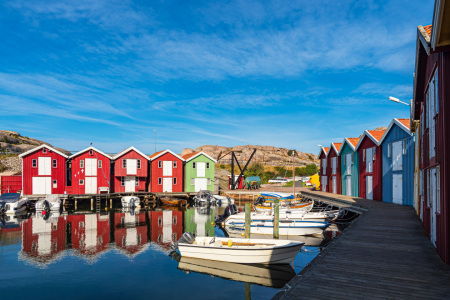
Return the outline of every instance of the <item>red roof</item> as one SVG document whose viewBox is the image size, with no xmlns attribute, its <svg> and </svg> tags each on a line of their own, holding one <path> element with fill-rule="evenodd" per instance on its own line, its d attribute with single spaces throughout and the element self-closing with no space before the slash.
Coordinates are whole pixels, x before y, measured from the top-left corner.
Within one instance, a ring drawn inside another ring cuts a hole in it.
<svg viewBox="0 0 450 300">
<path fill-rule="evenodd" d="M 152 158 L 160 154 L 166 150 L 162 150 L 164 151 L 160 151 L 153 154 L 148 157 L 151 158 Z"/>
<path fill-rule="evenodd" d="M 376 130 L 368 130 L 369 133 L 379 142 L 386 130 L 374 131 Z"/>
<path fill-rule="evenodd" d="M 429 26 L 423 26 L 423 28 L 428 35 L 430 37 L 431 37 L 432 25 L 427 25 Z"/>
<path fill-rule="evenodd" d="M 342 145 L 342 143 L 332 143 L 338 152 L 339 152 L 340 149 Z"/>
<path fill-rule="evenodd" d="M 329 150 L 329 147 L 323 147 L 325 151 L 325 154 L 328 154 Z"/>
<path fill-rule="evenodd" d="M 186 160 L 187 160 L 192 157 L 200 153 L 200 151 L 196 152 L 195 152 L 188 154 L 187 154 L 181 157 Z"/>
<path fill-rule="evenodd" d="M 409 129 L 410 129 L 410 119 L 397 119 L 397 120 Z"/>
<path fill-rule="evenodd" d="M 360 139 L 361 138 L 347 138 L 348 141 L 355 147 L 356 147 Z"/>
</svg>

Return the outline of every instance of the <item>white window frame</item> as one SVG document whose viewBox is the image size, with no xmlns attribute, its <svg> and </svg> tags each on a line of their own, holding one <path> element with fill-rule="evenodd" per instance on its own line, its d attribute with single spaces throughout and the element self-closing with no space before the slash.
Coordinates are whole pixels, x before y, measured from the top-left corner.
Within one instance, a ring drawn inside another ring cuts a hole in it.
<svg viewBox="0 0 450 300">
<path fill-rule="evenodd" d="M 52 184 L 53 188 L 57 188 L 57 181 L 55 178 L 53 181 L 52 179 Z"/>
<path fill-rule="evenodd" d="M 407 154 L 407 141 L 405 138 L 402 142 L 402 154 L 405 155 Z"/>
<path fill-rule="evenodd" d="M 388 146 L 387 151 L 387 157 L 390 158 L 392 157 L 392 143 L 388 143 L 387 148 Z"/>
<path fill-rule="evenodd" d="M 80 168 L 83 169 L 84 167 L 84 160 L 80 160 Z"/>
<path fill-rule="evenodd" d="M 122 162 L 122 168 L 125 169 L 127 168 L 127 164 L 126 159 L 123 159 Z"/>
<path fill-rule="evenodd" d="M 159 177 L 158 180 L 158 185 L 162 185 L 162 177 Z"/>
<path fill-rule="evenodd" d="M 365 162 L 365 153 L 366 149 L 363 149 L 363 162 Z"/>
<path fill-rule="evenodd" d="M 32 159 L 32 168 L 37 168 L 37 159 Z"/>
<path fill-rule="evenodd" d="M 84 185 L 84 179 L 80 179 L 79 181 L 79 185 Z"/>
<path fill-rule="evenodd" d="M 177 185 L 177 177 L 173 177 L 173 185 Z"/>
<path fill-rule="evenodd" d="M 177 168 L 177 161 L 173 161 L 173 168 Z"/>
<path fill-rule="evenodd" d="M 92 157 L 93 154 L 93 150 L 90 150 L 89 153 Z"/>
<path fill-rule="evenodd" d="M 125 177 L 122 176 L 121 179 L 121 186 L 125 186 Z"/>
<path fill-rule="evenodd" d="M 42 153 L 46 154 L 47 153 L 47 149 L 45 148 L 43 148 L 42 151 Z"/>
<path fill-rule="evenodd" d="M 195 169 L 196 169 L 196 162 L 193 162 L 192 164 L 192 168 Z"/>
<path fill-rule="evenodd" d="M 136 177 L 135 180 L 135 186 L 139 186 L 139 177 Z"/>
<path fill-rule="evenodd" d="M 438 71 L 438 67 L 437 67 L 434 74 L 434 78 L 435 96 L 435 114 L 438 114 L 439 112 L 439 90 Z"/>
<path fill-rule="evenodd" d="M 139 159 L 137 159 L 137 169 L 141 169 L 141 160 Z"/>
<path fill-rule="evenodd" d="M 158 168 L 162 168 L 162 164 L 163 165 L 161 160 L 159 160 L 158 163 Z"/>
<path fill-rule="evenodd" d="M 98 168 L 102 168 L 102 160 L 98 160 Z"/>
<path fill-rule="evenodd" d="M 206 169 L 209 169 L 210 167 L 210 163 L 208 162 L 206 162 Z"/>
<path fill-rule="evenodd" d="M 52 168 L 57 168 L 57 161 L 58 160 L 54 159 L 52 161 Z"/>
</svg>

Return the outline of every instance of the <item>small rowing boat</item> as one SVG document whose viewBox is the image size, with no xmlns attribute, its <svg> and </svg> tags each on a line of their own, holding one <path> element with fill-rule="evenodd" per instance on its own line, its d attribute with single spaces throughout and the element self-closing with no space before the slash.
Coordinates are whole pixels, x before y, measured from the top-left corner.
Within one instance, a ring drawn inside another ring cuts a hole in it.
<svg viewBox="0 0 450 300">
<path fill-rule="evenodd" d="M 181 207 L 186 205 L 187 204 L 187 200 L 183 199 L 181 199 L 170 197 L 161 197 L 160 200 L 163 206 L 176 206 Z"/>
</svg>

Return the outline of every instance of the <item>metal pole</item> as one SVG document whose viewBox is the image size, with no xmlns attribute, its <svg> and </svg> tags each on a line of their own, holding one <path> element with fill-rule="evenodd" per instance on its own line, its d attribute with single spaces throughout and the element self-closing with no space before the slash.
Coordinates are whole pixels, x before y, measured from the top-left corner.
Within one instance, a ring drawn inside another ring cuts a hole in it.
<svg viewBox="0 0 450 300">
<path fill-rule="evenodd" d="M 293 172 L 293 190 L 294 202 L 295 200 L 295 168 L 294 161 L 295 149 L 293 152 L 293 160 L 292 164 Z"/>
<path fill-rule="evenodd" d="M 250 238 L 250 232 L 251 214 L 251 208 L 250 203 L 245 203 L 245 238 Z"/>
<path fill-rule="evenodd" d="M 274 201 L 274 230 L 273 235 L 274 239 L 278 239 L 279 237 L 279 200 L 277 197 Z"/>
</svg>

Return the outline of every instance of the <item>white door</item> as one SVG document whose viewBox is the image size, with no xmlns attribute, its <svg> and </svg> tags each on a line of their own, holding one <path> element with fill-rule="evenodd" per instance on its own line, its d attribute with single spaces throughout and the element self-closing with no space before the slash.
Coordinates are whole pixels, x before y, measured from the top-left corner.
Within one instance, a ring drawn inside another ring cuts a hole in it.
<svg viewBox="0 0 450 300">
<path fill-rule="evenodd" d="M 373 177 L 371 176 L 367 176 L 366 179 L 366 199 L 374 200 L 373 199 Z"/>
<path fill-rule="evenodd" d="M 164 243 L 168 243 L 172 242 L 172 228 L 173 224 L 172 211 L 168 210 L 167 211 L 163 211 L 163 233 L 162 242 Z"/>
<path fill-rule="evenodd" d="M 402 148 L 402 141 L 397 141 L 399 142 L 392 143 L 392 170 L 395 171 L 401 171 L 402 169 L 402 163 L 403 165 L 402 159 L 403 155 L 402 154 L 403 149 Z"/>
<path fill-rule="evenodd" d="M 346 194 L 348 196 L 352 196 L 352 183 L 351 185 L 352 181 L 352 177 L 351 176 L 347 176 L 346 179 L 346 185 L 347 189 Z"/>
<path fill-rule="evenodd" d="M 126 165 L 127 167 L 127 175 L 137 175 L 137 159 L 127 159 Z"/>
<path fill-rule="evenodd" d="M 163 176 L 172 176 L 172 172 L 173 162 L 171 161 L 163 161 Z"/>
<path fill-rule="evenodd" d="M 52 194 L 51 184 L 52 182 L 51 177 L 33 177 L 32 180 L 32 194 L 35 195 L 39 195 Z"/>
<path fill-rule="evenodd" d="M 172 192 L 172 178 L 163 178 L 163 192 Z"/>
<path fill-rule="evenodd" d="M 49 157 L 38 157 L 38 175 L 51 175 L 51 158 Z"/>
<path fill-rule="evenodd" d="M 125 192 L 135 192 L 136 179 L 135 176 L 126 176 L 125 179 Z"/>
<path fill-rule="evenodd" d="M 206 163 L 204 162 L 197 162 L 197 177 L 205 177 L 206 171 L 205 172 L 206 168 Z"/>
<path fill-rule="evenodd" d="M 97 177 L 85 177 L 85 194 L 97 194 Z"/>
<path fill-rule="evenodd" d="M 322 171 L 323 175 L 326 175 L 327 159 L 325 158 L 326 159 L 322 159 L 322 167 L 323 167 Z"/>
<path fill-rule="evenodd" d="M 349 175 L 351 174 L 351 170 L 352 158 L 352 153 L 350 153 L 346 155 L 346 174 Z"/>
<path fill-rule="evenodd" d="M 195 178 L 195 192 L 197 192 L 201 190 L 206 190 L 207 188 L 207 178 Z"/>
<path fill-rule="evenodd" d="M 393 203 L 398 204 L 403 204 L 402 197 L 402 185 L 403 187 L 402 180 L 402 174 L 393 174 Z"/>
<path fill-rule="evenodd" d="M 325 192 L 326 192 L 327 177 L 326 176 L 322 176 L 322 181 L 321 183 L 322 187 L 322 191 Z"/>
<path fill-rule="evenodd" d="M 88 176 L 97 176 L 97 159 L 87 158 L 85 160 L 85 175 Z"/>
<path fill-rule="evenodd" d="M 436 175 L 436 168 L 432 168 L 434 169 L 430 169 L 429 174 L 430 178 L 429 179 L 430 184 L 429 184 L 430 206 L 431 206 L 430 213 L 430 224 L 431 234 L 430 234 L 433 245 L 436 245 L 436 221 L 437 203 L 436 182 L 437 184 Z"/>
<path fill-rule="evenodd" d="M 332 160 L 332 174 L 335 175 L 337 170 L 337 157 L 333 157 Z"/>
<path fill-rule="evenodd" d="M 366 162 L 366 172 L 373 172 L 373 148 L 367 148 L 369 149 L 365 149 L 366 153 L 366 158 L 365 156 Z"/>
<path fill-rule="evenodd" d="M 333 193 L 337 194 L 337 183 L 336 176 L 333 176 L 332 179 L 332 187 Z"/>
</svg>

